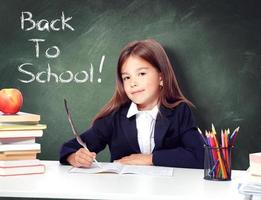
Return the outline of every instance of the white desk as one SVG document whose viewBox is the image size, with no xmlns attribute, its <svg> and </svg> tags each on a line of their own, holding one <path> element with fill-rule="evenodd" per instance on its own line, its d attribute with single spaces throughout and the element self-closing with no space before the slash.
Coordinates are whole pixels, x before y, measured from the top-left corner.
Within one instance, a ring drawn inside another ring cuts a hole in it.
<svg viewBox="0 0 261 200">
<path fill-rule="evenodd" d="M 242 171 L 232 171 L 232 181 L 218 182 L 220 181 L 208 181 L 203 179 L 203 170 L 193 169 L 174 168 L 174 177 L 155 177 L 135 175 L 100 174 L 87 174 L 67 173 L 71 166 L 62 166 L 56 161 L 42 161 L 46 166 L 46 173 L 39 175 L 31 175 L 8 177 L 0 177 L 0 197 L 21 197 L 44 198 L 91 199 L 109 199 L 132 200 L 139 199 L 159 200 L 164 199 L 173 200 L 194 199 L 194 198 L 203 200 L 226 199 L 235 199 L 237 200 L 244 199 L 244 196 L 238 193 L 237 189 L 238 179 L 246 172 Z"/>
</svg>

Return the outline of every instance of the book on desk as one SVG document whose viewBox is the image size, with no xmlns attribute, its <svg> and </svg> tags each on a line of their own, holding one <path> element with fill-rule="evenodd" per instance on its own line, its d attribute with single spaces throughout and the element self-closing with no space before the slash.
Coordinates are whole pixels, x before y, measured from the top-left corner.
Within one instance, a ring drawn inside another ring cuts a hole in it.
<svg viewBox="0 0 261 200">
<path fill-rule="evenodd" d="M 3 114 L 0 110 L 0 123 L 17 123 L 34 124 L 38 124 L 40 120 L 40 115 L 36 114 L 29 113 L 23 112 L 19 112 L 15 114 Z"/>
<path fill-rule="evenodd" d="M 10 176 L 23 175 L 36 174 L 40 174 L 45 172 L 45 165 L 41 163 L 41 161 L 37 159 L 30 159 L 32 160 L 26 159 L 28 160 L 0 160 L 0 175 L 3 176 Z"/>
<path fill-rule="evenodd" d="M 47 126 L 43 124 L 39 124 L 40 119 L 40 115 L 22 112 L 18 112 L 17 114 L 11 115 L 7 115 L 0 112 L 0 176 L 6 176 L 23 175 L 44 173 L 45 167 L 37 158 L 37 154 L 41 152 L 41 145 L 36 142 L 36 138 L 42 137 L 43 131 Z"/>
<path fill-rule="evenodd" d="M 239 189 L 239 193 L 252 196 L 260 196 L 261 198 L 261 152 L 257 152 L 259 153 L 253 153 L 249 154 L 249 168 L 248 168 L 246 176 L 242 178 L 243 179 L 239 182 L 238 191 Z"/>
<path fill-rule="evenodd" d="M 139 165 L 125 165 L 118 163 L 110 163 L 100 162 L 101 166 L 102 167 L 98 167 L 94 162 L 90 168 L 80 168 L 72 167 L 69 171 L 69 173 L 79 173 L 92 174 L 107 173 L 126 174 L 136 174 L 140 175 L 159 176 L 169 176 L 169 177 L 173 176 L 173 173 L 174 169 L 170 167 L 149 166 Z"/>
</svg>

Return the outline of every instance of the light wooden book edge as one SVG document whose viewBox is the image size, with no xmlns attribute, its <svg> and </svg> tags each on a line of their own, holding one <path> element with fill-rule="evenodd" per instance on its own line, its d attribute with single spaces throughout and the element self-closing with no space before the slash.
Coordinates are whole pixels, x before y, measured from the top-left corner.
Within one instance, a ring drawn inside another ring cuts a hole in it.
<svg viewBox="0 0 261 200">
<path fill-rule="evenodd" d="M 11 115 L 9 115 L 3 114 L 0 110 L 0 122 L 32 122 L 36 123 L 40 121 L 40 115 L 36 114 L 29 113 L 23 112 L 19 112 L 15 114 Z"/>
</svg>

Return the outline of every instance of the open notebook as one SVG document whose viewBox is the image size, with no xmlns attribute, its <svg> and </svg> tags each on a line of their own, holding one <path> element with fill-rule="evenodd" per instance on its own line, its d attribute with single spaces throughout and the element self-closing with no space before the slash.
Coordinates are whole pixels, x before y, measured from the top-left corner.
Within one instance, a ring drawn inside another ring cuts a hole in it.
<svg viewBox="0 0 261 200">
<path fill-rule="evenodd" d="M 98 167 L 95 163 L 89 168 L 78 168 L 74 167 L 69 170 L 70 173 L 84 173 L 88 174 L 103 173 L 108 173 L 127 174 L 137 174 L 141 175 L 158 176 L 173 176 L 173 173 L 174 169 L 170 167 L 147 166 L 135 165 L 125 165 L 118 163 L 104 163 L 100 162 L 102 168 Z"/>
</svg>

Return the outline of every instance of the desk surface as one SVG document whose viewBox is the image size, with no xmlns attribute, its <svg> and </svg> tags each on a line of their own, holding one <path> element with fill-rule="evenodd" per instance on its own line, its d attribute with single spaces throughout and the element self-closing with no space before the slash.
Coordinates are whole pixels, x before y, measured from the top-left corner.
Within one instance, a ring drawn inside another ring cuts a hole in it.
<svg viewBox="0 0 261 200">
<path fill-rule="evenodd" d="M 30 175 L 7 177 L 0 177 L 0 197 L 21 197 L 44 198 L 58 198 L 81 199 L 122 199 L 130 200 L 141 199 L 148 199 L 152 200 L 165 199 L 173 200 L 178 199 L 193 199 L 195 198 L 204 200 L 215 199 L 244 199 L 244 196 L 238 193 L 237 188 L 239 178 L 244 175 L 245 171 L 232 171 L 232 181 L 208 181 L 203 179 L 203 170 L 197 169 L 174 168 L 174 177 L 158 177 L 135 175 L 101 174 L 89 174 L 67 173 L 71 166 L 62 166 L 56 161 L 42 161 L 46 166 L 46 173 L 38 175 Z"/>
</svg>

